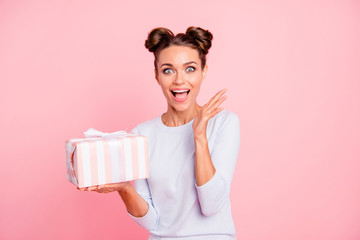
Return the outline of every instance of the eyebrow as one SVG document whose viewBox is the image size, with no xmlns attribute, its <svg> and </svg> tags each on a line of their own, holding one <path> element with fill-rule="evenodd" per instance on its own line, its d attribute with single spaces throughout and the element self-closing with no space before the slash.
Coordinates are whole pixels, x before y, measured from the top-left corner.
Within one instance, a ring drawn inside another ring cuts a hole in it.
<svg viewBox="0 0 360 240">
<path fill-rule="evenodd" d="M 183 64 L 185 66 L 191 64 L 196 64 L 196 65 L 198 64 L 194 61 L 189 61 L 191 62 L 187 62 Z M 169 66 L 173 66 L 173 65 L 169 63 L 165 63 L 160 66 L 160 67 L 167 66 L 165 65 Z"/>
</svg>

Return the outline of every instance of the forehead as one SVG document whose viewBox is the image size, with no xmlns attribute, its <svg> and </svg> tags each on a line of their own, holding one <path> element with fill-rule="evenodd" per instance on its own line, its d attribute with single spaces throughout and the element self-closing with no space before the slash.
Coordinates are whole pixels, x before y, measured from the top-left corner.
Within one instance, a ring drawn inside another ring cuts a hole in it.
<svg viewBox="0 0 360 240">
<path fill-rule="evenodd" d="M 158 58 L 158 62 L 159 64 L 170 63 L 174 65 L 181 65 L 186 62 L 194 61 L 198 63 L 199 65 L 200 61 L 199 54 L 197 50 L 190 47 L 184 46 L 171 46 L 169 47 L 164 49 L 159 53 Z"/>
</svg>

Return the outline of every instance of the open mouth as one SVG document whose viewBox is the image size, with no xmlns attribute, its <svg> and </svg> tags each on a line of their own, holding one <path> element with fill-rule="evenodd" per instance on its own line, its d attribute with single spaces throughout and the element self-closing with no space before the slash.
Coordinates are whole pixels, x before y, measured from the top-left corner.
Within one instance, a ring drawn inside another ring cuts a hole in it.
<svg viewBox="0 0 360 240">
<path fill-rule="evenodd" d="M 175 98 L 182 99 L 184 98 L 189 94 L 190 90 L 171 90 L 172 93 Z"/>
</svg>

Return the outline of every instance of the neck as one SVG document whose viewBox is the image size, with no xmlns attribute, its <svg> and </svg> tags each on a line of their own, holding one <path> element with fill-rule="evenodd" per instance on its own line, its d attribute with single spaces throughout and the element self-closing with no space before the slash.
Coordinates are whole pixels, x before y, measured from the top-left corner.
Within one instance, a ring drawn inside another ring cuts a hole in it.
<svg viewBox="0 0 360 240">
<path fill-rule="evenodd" d="M 174 108 L 172 106 L 168 106 L 168 108 L 167 112 L 162 115 L 162 120 L 165 125 L 170 127 L 174 127 L 183 125 L 189 122 L 194 118 L 196 117 L 201 107 L 196 102 L 193 106 L 188 109 L 184 111 L 178 111 Z"/>
</svg>

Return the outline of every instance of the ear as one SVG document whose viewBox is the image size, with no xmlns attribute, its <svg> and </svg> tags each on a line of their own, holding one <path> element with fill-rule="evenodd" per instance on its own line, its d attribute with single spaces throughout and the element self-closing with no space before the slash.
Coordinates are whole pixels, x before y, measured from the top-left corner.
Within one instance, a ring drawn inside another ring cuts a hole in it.
<svg viewBox="0 0 360 240">
<path fill-rule="evenodd" d="M 155 68 L 154 70 L 155 75 L 155 79 L 156 79 L 158 84 L 160 85 L 157 72 Z"/>
<path fill-rule="evenodd" d="M 207 73 L 208 67 L 209 66 L 205 65 L 203 70 L 202 73 L 202 80 L 205 78 Z"/>
</svg>

